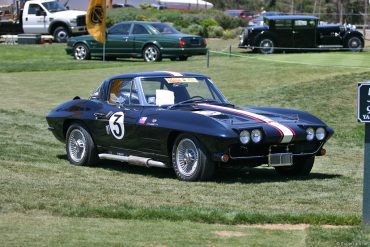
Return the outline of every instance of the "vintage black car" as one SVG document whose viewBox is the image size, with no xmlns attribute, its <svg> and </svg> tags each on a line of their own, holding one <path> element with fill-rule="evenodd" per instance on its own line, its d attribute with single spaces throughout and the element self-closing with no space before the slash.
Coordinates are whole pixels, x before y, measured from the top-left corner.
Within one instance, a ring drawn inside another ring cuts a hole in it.
<svg viewBox="0 0 370 247">
<path fill-rule="evenodd" d="M 277 172 L 285 176 L 308 175 L 313 167 L 315 156 L 325 155 L 324 143 L 333 135 L 333 130 L 315 116 L 299 110 L 263 107 L 237 108 L 226 100 L 222 94 L 207 76 L 191 73 L 163 72 L 146 72 L 117 75 L 103 81 L 95 93 L 88 99 L 75 98 L 58 106 L 47 115 L 49 128 L 57 139 L 66 143 L 66 150 L 69 161 L 75 165 L 94 165 L 101 159 L 120 161 L 148 167 L 173 167 L 179 179 L 187 181 L 206 180 L 213 176 L 216 166 L 229 165 L 256 167 L 265 163 L 275 168 Z"/>
<path fill-rule="evenodd" d="M 264 19 L 264 25 L 247 27 L 241 32 L 239 48 L 249 48 L 255 51 L 266 54 L 273 53 L 278 50 L 317 50 L 318 47 L 320 50 L 344 48 L 353 51 L 361 51 L 364 46 L 364 36 L 352 26 L 336 25 L 319 25 L 319 18 L 312 16 L 291 16 L 284 15 L 280 16 L 266 16 Z"/>
</svg>

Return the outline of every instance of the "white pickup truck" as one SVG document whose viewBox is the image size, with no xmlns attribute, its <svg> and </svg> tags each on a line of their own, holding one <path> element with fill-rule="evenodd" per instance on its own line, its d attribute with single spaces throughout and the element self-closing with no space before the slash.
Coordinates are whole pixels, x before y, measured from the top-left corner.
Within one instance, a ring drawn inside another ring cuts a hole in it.
<svg viewBox="0 0 370 247">
<path fill-rule="evenodd" d="M 85 20 L 86 12 L 84 11 L 69 10 L 62 4 L 58 1 L 54 0 L 32 0 L 24 3 L 23 10 L 20 7 L 20 2 L 17 2 L 17 8 L 21 10 L 14 16 L 18 16 L 14 20 L 0 21 L 0 35 L 7 34 L 17 34 L 21 33 L 30 34 L 49 34 L 54 36 L 54 40 L 58 42 L 65 42 L 71 35 L 78 34 L 82 34 L 86 33 L 86 25 Z"/>
</svg>

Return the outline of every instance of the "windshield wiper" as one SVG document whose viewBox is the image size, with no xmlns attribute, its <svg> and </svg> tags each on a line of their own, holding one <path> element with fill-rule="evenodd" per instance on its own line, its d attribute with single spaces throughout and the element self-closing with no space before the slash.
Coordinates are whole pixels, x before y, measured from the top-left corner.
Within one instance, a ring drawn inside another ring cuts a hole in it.
<svg viewBox="0 0 370 247">
<path fill-rule="evenodd" d="M 192 103 L 203 102 L 207 102 L 207 103 L 211 102 L 215 102 L 220 103 L 216 100 L 210 99 L 206 99 L 200 96 L 195 96 L 187 100 L 182 101 L 172 105 L 168 106 L 167 109 L 171 109 L 180 105 Z"/>
</svg>

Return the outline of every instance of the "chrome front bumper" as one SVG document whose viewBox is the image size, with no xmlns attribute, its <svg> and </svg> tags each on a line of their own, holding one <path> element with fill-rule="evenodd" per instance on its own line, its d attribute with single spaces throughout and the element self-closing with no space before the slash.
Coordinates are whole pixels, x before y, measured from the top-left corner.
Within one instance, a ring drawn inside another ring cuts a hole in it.
<svg viewBox="0 0 370 247">
<path fill-rule="evenodd" d="M 70 28 L 72 33 L 75 34 L 79 33 L 84 34 L 82 33 L 87 33 L 87 29 L 86 26 L 75 26 Z"/>
</svg>

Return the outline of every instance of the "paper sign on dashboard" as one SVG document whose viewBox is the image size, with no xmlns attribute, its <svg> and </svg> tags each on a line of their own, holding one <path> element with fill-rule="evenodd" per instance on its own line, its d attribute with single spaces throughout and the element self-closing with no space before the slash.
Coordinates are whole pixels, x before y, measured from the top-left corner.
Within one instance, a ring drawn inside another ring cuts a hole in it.
<svg viewBox="0 0 370 247">
<path fill-rule="evenodd" d="M 166 90 L 161 90 L 157 89 L 156 92 L 156 105 L 170 105 L 174 104 L 174 93 L 172 91 Z"/>
</svg>

